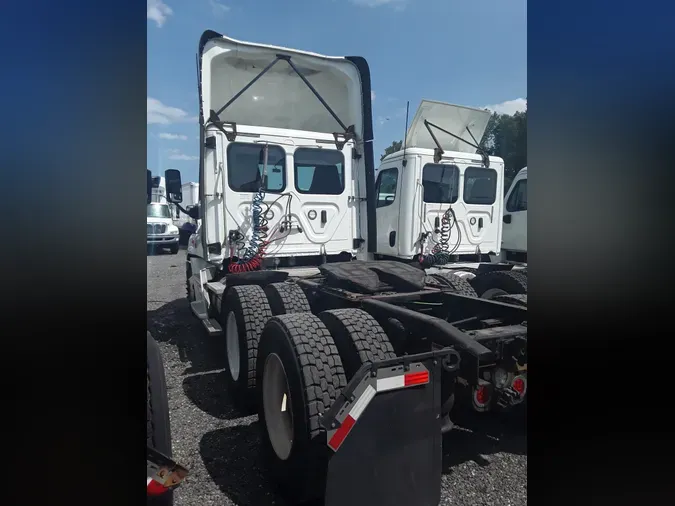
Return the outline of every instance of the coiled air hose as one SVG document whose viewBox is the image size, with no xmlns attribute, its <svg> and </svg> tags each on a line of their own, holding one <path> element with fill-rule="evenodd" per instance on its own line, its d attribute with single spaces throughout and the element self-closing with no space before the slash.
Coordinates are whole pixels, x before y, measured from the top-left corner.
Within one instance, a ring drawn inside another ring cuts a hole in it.
<svg viewBox="0 0 675 506">
<path fill-rule="evenodd" d="M 267 209 L 263 210 L 265 194 L 264 186 L 262 184 L 253 198 L 251 206 L 252 222 L 251 236 L 247 245 L 237 242 L 244 247 L 244 251 L 237 261 L 231 261 L 228 267 L 229 273 L 238 273 L 258 270 L 262 264 L 262 260 L 267 246 L 268 226 L 268 221 L 266 217 L 266 213 Z"/>
<path fill-rule="evenodd" d="M 420 264 L 426 269 L 435 265 L 444 265 L 451 262 L 452 256 L 459 247 L 461 240 L 461 231 L 458 225 L 454 210 L 450 207 L 443 215 L 441 221 L 441 227 L 439 233 L 439 239 L 432 249 L 432 253 L 428 255 L 420 254 L 419 259 Z M 451 250 L 449 244 L 453 226 L 457 231 L 457 241 Z"/>
<path fill-rule="evenodd" d="M 266 217 L 268 209 L 263 210 L 265 195 L 265 188 L 267 175 L 268 153 L 268 145 L 263 146 L 263 157 L 264 155 L 261 183 L 257 191 L 252 200 L 251 209 L 251 220 L 252 224 L 251 235 L 248 245 L 244 246 L 244 251 L 240 256 L 236 262 L 231 261 L 228 267 L 229 273 L 239 273 L 257 270 L 261 267 L 264 254 L 268 243 L 267 239 L 268 231 L 268 221 Z"/>
</svg>

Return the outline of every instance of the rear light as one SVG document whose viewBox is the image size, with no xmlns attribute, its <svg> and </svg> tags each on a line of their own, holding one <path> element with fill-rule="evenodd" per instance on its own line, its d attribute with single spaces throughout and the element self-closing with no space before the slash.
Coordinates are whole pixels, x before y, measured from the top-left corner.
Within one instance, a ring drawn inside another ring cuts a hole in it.
<svg viewBox="0 0 675 506">
<path fill-rule="evenodd" d="M 160 483 L 156 481 L 151 478 L 148 478 L 147 483 L 147 496 L 157 496 L 167 492 L 169 489 L 165 487 Z"/>
<path fill-rule="evenodd" d="M 476 401 L 479 405 L 484 405 L 488 403 L 489 397 L 486 387 L 482 386 L 481 386 L 476 389 L 476 391 L 475 395 Z"/>
<path fill-rule="evenodd" d="M 473 404 L 474 408 L 478 411 L 486 411 L 489 409 L 489 405 L 491 401 L 491 388 L 488 382 L 483 383 L 473 388 Z"/>
<path fill-rule="evenodd" d="M 527 388 L 527 384 L 525 376 L 516 376 L 512 383 L 512 387 L 521 397 L 525 395 Z"/>
</svg>

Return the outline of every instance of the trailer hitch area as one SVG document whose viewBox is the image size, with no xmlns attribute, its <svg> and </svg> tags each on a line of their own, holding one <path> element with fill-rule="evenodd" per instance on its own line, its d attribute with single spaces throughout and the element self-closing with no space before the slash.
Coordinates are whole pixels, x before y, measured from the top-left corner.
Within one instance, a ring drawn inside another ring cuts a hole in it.
<svg viewBox="0 0 675 506">
<path fill-rule="evenodd" d="M 188 470 L 174 461 L 151 447 L 147 447 L 147 495 L 155 496 L 160 495 L 178 487 L 188 474 Z"/>
<path fill-rule="evenodd" d="M 460 368 L 461 357 L 454 349 L 450 349 L 447 355 L 441 360 L 442 366 L 445 371 L 449 373 L 458 373 Z"/>
<path fill-rule="evenodd" d="M 363 365 L 351 380 L 340 396 L 322 418 L 321 425 L 326 429 L 326 444 L 329 457 L 325 486 L 325 506 L 343 505 L 362 506 L 377 504 L 413 504 L 421 506 L 437 506 L 440 500 L 442 448 L 441 391 L 441 375 L 459 369 L 460 355 L 452 348 L 437 350 Z"/>
</svg>

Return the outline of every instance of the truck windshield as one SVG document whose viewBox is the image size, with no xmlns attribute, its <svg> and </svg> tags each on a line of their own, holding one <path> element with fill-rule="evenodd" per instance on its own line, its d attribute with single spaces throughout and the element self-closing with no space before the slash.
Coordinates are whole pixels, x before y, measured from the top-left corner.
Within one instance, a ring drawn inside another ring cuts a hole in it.
<svg viewBox="0 0 675 506">
<path fill-rule="evenodd" d="M 171 214 L 168 205 L 164 204 L 151 204 L 147 206 L 147 217 L 158 218 L 171 218 Z"/>
</svg>

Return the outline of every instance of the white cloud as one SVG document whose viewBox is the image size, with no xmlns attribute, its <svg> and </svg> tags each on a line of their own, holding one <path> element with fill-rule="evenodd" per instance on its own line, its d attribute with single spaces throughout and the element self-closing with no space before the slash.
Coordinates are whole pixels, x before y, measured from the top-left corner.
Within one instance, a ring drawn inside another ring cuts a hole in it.
<svg viewBox="0 0 675 506">
<path fill-rule="evenodd" d="M 173 13 L 172 9 L 166 4 L 161 0 L 147 0 L 147 18 L 156 22 L 157 26 L 161 28 L 165 22 L 168 16 L 172 15 Z"/>
<path fill-rule="evenodd" d="M 188 117 L 188 113 L 182 109 L 165 105 L 161 101 L 147 96 L 147 124 L 162 124 L 166 125 L 174 123 L 192 121 L 193 118 Z"/>
<path fill-rule="evenodd" d="M 376 95 L 375 92 L 371 90 L 371 100 L 375 101 L 374 100 L 376 99 Z"/>
<path fill-rule="evenodd" d="M 230 11 L 230 7 L 222 3 L 218 0 L 209 0 L 214 16 L 221 16 Z"/>
<path fill-rule="evenodd" d="M 360 6 L 373 8 L 383 6 L 389 5 L 395 8 L 395 10 L 403 10 L 407 1 L 408 0 L 349 0 L 354 4 Z"/>
<path fill-rule="evenodd" d="M 197 156 L 192 156 L 184 154 L 178 149 L 171 149 L 166 152 L 170 155 L 167 157 L 171 160 L 177 160 L 186 161 L 197 160 L 200 158 Z"/>
<path fill-rule="evenodd" d="M 503 114 L 512 115 L 518 112 L 522 112 L 526 110 L 527 106 L 527 99 L 523 98 L 516 98 L 518 99 L 510 100 L 498 104 L 485 106 L 483 107 L 493 112 L 497 112 L 499 114 Z"/>
<path fill-rule="evenodd" d="M 180 140 L 184 141 L 187 140 L 187 136 L 181 134 L 163 133 L 159 133 L 159 138 L 167 140 Z"/>
</svg>

